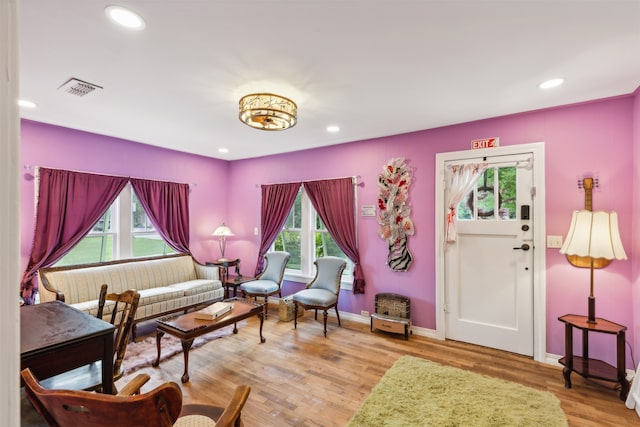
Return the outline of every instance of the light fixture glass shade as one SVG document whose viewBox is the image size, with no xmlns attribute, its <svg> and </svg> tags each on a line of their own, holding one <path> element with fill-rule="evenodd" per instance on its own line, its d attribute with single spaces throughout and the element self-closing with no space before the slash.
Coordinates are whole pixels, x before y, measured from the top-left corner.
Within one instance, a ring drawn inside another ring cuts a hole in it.
<svg viewBox="0 0 640 427">
<path fill-rule="evenodd" d="M 269 93 L 257 93 L 243 96 L 239 102 L 239 119 L 244 123 L 254 128 L 262 130 L 284 130 L 294 126 L 297 122 L 297 105 L 290 99 L 277 95 Z"/>
<path fill-rule="evenodd" d="M 560 250 L 560 254 L 574 255 L 585 257 L 624 260 L 627 258 L 620 236 L 618 226 L 617 212 L 594 211 L 583 210 L 581 211 L 574 211 L 570 227 L 565 242 Z"/>
<path fill-rule="evenodd" d="M 227 225 L 223 223 L 222 225 L 216 228 L 212 235 L 217 237 L 228 236 L 233 236 L 235 235 Z"/>
<path fill-rule="evenodd" d="M 220 260 L 225 260 L 226 237 L 233 236 L 235 235 L 227 225 L 223 223 L 222 225 L 216 228 L 212 235 L 218 237 L 219 237 L 219 243 L 221 252 L 221 256 Z"/>
</svg>

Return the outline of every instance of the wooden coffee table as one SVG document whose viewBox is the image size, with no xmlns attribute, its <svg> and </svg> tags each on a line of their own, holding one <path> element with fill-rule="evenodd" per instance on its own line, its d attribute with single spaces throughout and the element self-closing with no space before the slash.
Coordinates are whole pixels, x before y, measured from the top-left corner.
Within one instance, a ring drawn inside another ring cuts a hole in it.
<svg viewBox="0 0 640 427">
<path fill-rule="evenodd" d="M 238 298 L 231 298 L 224 301 L 233 302 L 234 306 L 232 311 L 220 318 L 213 320 L 203 320 L 195 318 L 195 312 L 169 317 L 157 321 L 157 331 L 156 335 L 157 353 L 157 358 L 153 365 L 156 368 L 159 364 L 161 353 L 161 338 L 166 333 L 175 336 L 181 340 L 184 358 L 184 372 L 181 378 L 182 384 L 189 381 L 188 367 L 189 351 L 195 338 L 229 325 L 234 324 L 233 334 L 238 333 L 237 322 L 248 318 L 255 315 L 259 316 L 260 322 L 259 334 L 261 344 L 266 341 L 262 334 L 264 318 L 264 304 L 255 301 Z"/>
</svg>

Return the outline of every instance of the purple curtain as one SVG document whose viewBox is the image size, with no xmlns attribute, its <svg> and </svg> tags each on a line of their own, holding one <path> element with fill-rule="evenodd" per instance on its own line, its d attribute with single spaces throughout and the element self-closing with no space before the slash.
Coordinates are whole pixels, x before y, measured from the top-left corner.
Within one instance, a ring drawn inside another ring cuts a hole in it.
<svg viewBox="0 0 640 427">
<path fill-rule="evenodd" d="M 357 246 L 355 223 L 355 193 L 352 178 L 337 179 L 305 182 L 304 187 L 311 202 L 335 242 L 354 264 L 354 271 L 353 294 L 364 293 L 365 283 L 364 276 L 360 262 L 359 253 Z"/>
<path fill-rule="evenodd" d="M 39 168 L 39 183 L 34 240 L 28 265 L 21 282 L 22 296 L 26 304 L 33 304 L 37 287 L 35 280 L 38 268 L 51 266 L 60 259 L 87 234 L 112 203 L 126 185 L 128 178 L 75 172 L 43 168 Z"/>
<path fill-rule="evenodd" d="M 269 249 L 281 230 L 293 205 L 301 184 L 300 182 L 293 183 L 266 185 L 262 185 L 261 222 L 262 235 L 255 273 L 256 276 L 263 270 L 264 264 L 264 255 Z"/>
<path fill-rule="evenodd" d="M 172 248 L 181 253 L 189 253 L 189 185 L 185 184 L 131 178 L 130 182 L 144 209 L 157 231 Z"/>
</svg>

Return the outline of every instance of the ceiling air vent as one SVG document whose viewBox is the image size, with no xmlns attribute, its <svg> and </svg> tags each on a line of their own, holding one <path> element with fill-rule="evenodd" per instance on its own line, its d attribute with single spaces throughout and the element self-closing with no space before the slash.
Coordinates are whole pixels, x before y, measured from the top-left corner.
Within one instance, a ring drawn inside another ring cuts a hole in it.
<svg viewBox="0 0 640 427">
<path fill-rule="evenodd" d="M 58 89 L 61 89 L 70 94 L 81 97 L 86 95 L 92 92 L 96 89 L 103 89 L 103 87 L 84 81 L 80 80 L 76 78 L 70 78 L 68 81 L 61 85 Z"/>
</svg>

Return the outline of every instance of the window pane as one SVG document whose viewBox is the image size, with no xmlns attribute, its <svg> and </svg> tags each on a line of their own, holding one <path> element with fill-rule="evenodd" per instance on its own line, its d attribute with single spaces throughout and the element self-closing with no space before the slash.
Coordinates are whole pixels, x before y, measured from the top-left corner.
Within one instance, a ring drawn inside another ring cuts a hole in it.
<svg viewBox="0 0 640 427">
<path fill-rule="evenodd" d="M 161 236 L 157 234 L 149 234 L 145 235 L 133 235 L 133 257 L 139 257 L 161 255 L 172 254 L 177 252 L 165 243 Z"/>
<path fill-rule="evenodd" d="M 478 219 L 494 219 L 495 213 L 495 204 L 494 173 L 494 169 L 489 167 L 477 183 L 477 202 L 478 206 L 477 213 Z"/>
<path fill-rule="evenodd" d="M 112 231 L 112 224 L 111 217 L 112 219 L 113 204 L 98 221 L 93 227 L 90 233 L 108 233 Z"/>
<path fill-rule="evenodd" d="M 152 224 L 145 211 L 137 196 L 132 191 L 132 228 L 134 232 L 155 231 L 155 229 Z"/>
<path fill-rule="evenodd" d="M 93 235 L 89 234 L 83 239 L 68 253 L 59 261 L 54 266 L 62 266 L 109 261 L 113 259 L 113 236 L 109 235 Z"/>
<path fill-rule="evenodd" d="M 274 243 L 274 250 L 279 251 L 284 251 L 290 253 L 290 258 L 286 269 L 301 270 L 301 233 L 298 231 L 290 231 L 283 231 L 279 234 Z"/>
<path fill-rule="evenodd" d="M 293 217 L 293 223 L 291 228 L 302 229 L 302 190 L 300 190 L 297 195 L 292 209 Z"/>
<path fill-rule="evenodd" d="M 457 215 L 457 219 L 462 220 L 469 220 L 473 219 L 473 202 L 474 192 L 472 191 L 459 203 L 456 214 Z"/>
<path fill-rule="evenodd" d="M 315 232 L 316 250 L 316 258 L 326 256 L 335 256 L 340 257 L 346 259 L 346 255 L 342 251 L 337 245 L 334 240 L 328 232 Z"/>
<path fill-rule="evenodd" d="M 516 220 L 516 167 L 502 167 L 498 169 L 499 207 L 499 218 L 503 220 Z"/>
</svg>

